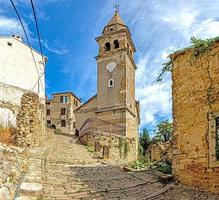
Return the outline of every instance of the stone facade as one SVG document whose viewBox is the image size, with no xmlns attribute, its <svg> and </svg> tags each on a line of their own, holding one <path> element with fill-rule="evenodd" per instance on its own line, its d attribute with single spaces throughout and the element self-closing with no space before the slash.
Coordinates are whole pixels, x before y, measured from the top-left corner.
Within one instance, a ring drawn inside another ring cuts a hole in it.
<svg viewBox="0 0 219 200">
<path fill-rule="evenodd" d="M 136 142 L 133 137 L 132 139 L 131 139 L 127 137 L 113 134 L 105 133 L 107 132 L 102 132 L 94 131 L 92 135 L 90 134 L 85 134 L 80 137 L 80 141 L 84 144 L 90 146 L 94 146 L 95 151 L 100 158 L 110 158 L 117 162 L 117 164 L 120 163 L 125 163 L 133 161 L 137 153 L 136 150 Z M 107 148 L 107 152 L 106 154 L 106 150 Z"/>
<path fill-rule="evenodd" d="M 159 142 L 152 142 L 148 147 L 145 153 L 146 153 L 147 156 L 149 156 L 150 160 L 154 161 L 167 160 L 171 161 L 172 159 L 172 146 L 171 142 L 167 142 L 163 143 Z"/>
<path fill-rule="evenodd" d="M 21 100 L 22 95 L 30 91 L 38 94 L 40 98 L 41 104 L 45 104 L 45 75 L 44 77 L 45 69 L 46 57 L 42 57 L 41 54 L 32 48 L 32 54 L 29 47 L 23 42 L 21 37 L 13 36 L 0 36 L 0 75 L 1 73 L 0 80 L 0 124 L 6 127 L 16 126 L 16 116 L 19 111 Z"/>
<path fill-rule="evenodd" d="M 139 113 L 139 104 L 135 99 L 135 74 L 136 66 L 133 58 L 135 50 L 135 46 L 128 28 L 124 23 L 118 13 L 117 11 L 108 24 L 104 27 L 103 34 L 95 40 L 99 43 L 99 53 L 96 58 L 98 75 L 97 82 L 97 95 L 96 95 L 86 102 L 75 111 L 76 115 L 76 128 L 82 135 L 82 127 L 86 127 L 87 119 L 92 118 L 105 121 L 107 125 L 110 122 L 112 130 L 106 129 L 101 121 L 101 126 L 97 125 L 91 125 L 97 127 L 98 132 L 106 132 L 124 136 L 135 141 L 136 146 L 134 151 L 136 154 L 133 158 L 133 160 L 137 158 L 138 130 L 138 126 L 140 122 Z M 114 128 L 117 127 L 124 127 L 124 129 L 120 128 Z"/>
<path fill-rule="evenodd" d="M 33 93 L 26 93 L 22 96 L 21 103 L 21 107 L 19 112 L 17 116 L 17 123 L 16 127 L 15 142 L 18 146 L 27 147 L 32 147 L 39 146 L 40 143 L 44 132 L 45 132 L 45 122 L 41 120 L 43 119 L 45 112 L 44 114 L 45 109 L 41 108 L 44 106 L 40 104 L 39 97 L 37 94 Z"/>
<path fill-rule="evenodd" d="M 81 103 L 80 99 L 71 92 L 65 92 L 63 93 L 59 93 L 53 94 L 53 98 L 51 100 L 47 100 L 46 102 L 47 112 L 46 110 L 47 118 L 46 116 L 47 121 L 47 125 L 55 127 L 55 128 L 60 130 L 62 133 L 73 134 L 75 133 L 75 115 L 74 110 L 78 107 L 79 107 Z"/>
<path fill-rule="evenodd" d="M 212 46 L 211 50 L 196 56 L 194 54 L 194 50 L 190 48 L 182 52 L 176 53 L 170 56 L 173 62 L 172 78 L 173 82 L 173 114 L 174 122 L 173 145 L 173 173 L 176 178 L 184 184 L 219 193 L 219 160 L 216 154 L 216 150 L 218 129 L 219 103 L 219 54 L 219 43 L 217 42 Z"/>
</svg>

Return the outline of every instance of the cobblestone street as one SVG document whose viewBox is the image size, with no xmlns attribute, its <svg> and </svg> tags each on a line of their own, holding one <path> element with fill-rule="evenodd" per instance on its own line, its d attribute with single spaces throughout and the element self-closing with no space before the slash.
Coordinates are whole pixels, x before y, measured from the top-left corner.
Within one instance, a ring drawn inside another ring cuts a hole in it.
<svg viewBox="0 0 219 200">
<path fill-rule="evenodd" d="M 198 199 L 219 199 L 219 197 L 206 193 L 195 190 L 194 191 L 181 186 L 172 184 L 168 185 L 164 185 L 160 183 L 155 175 L 151 172 L 124 172 L 121 168 L 104 164 L 101 160 L 97 158 L 83 146 L 77 143 L 76 140 L 66 136 L 59 135 L 55 135 L 45 155 L 44 161 L 43 184 L 43 199 L 65 200 L 72 199 L 134 199 L 174 199 L 178 200 L 191 199 L 191 200 Z"/>
</svg>

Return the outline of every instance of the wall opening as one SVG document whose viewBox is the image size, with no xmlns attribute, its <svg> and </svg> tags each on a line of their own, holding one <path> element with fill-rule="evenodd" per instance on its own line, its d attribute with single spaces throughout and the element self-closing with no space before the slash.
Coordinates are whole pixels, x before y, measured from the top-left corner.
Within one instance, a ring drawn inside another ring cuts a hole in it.
<svg viewBox="0 0 219 200">
<path fill-rule="evenodd" d="M 114 80 L 112 79 L 111 78 L 108 82 L 108 87 L 113 87 L 114 85 Z"/>
<path fill-rule="evenodd" d="M 105 51 L 110 51 L 110 47 L 111 49 L 110 44 L 109 42 L 108 42 L 106 43 L 105 44 Z"/>
<path fill-rule="evenodd" d="M 61 127 L 66 127 L 66 121 L 65 120 L 61 120 Z"/>
<path fill-rule="evenodd" d="M 114 48 L 116 49 L 120 47 L 119 42 L 120 41 L 116 40 L 114 42 Z"/>
</svg>

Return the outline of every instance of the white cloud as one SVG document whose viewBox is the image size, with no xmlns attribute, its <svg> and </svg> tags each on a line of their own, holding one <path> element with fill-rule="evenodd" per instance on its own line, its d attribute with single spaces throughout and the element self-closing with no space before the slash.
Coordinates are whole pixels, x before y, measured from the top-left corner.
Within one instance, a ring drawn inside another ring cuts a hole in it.
<svg viewBox="0 0 219 200">
<path fill-rule="evenodd" d="M 14 34 L 23 35 L 23 32 L 20 24 L 19 21 L 13 18 L 9 18 L 4 16 L 0 16 L 0 34 L 7 34 L 5 35 L 11 34 L 9 35 Z"/>
<path fill-rule="evenodd" d="M 193 35 L 196 36 L 203 38 L 207 38 L 219 36 L 219 21 L 217 21 L 213 19 L 207 19 L 201 22 L 201 23 L 194 32 Z"/>
<path fill-rule="evenodd" d="M 54 53 L 58 55 L 64 55 L 69 53 L 69 52 L 66 48 L 62 47 L 56 47 L 58 48 L 51 47 L 48 45 L 48 41 L 47 41 L 43 42 L 43 43 L 47 50 L 49 50 L 49 51 Z"/>
<path fill-rule="evenodd" d="M 154 124 L 158 121 L 158 117 L 165 117 L 170 120 L 172 111 L 171 108 L 172 105 L 171 100 L 171 89 L 170 80 L 163 82 L 159 82 L 159 83 L 155 81 L 160 71 L 159 64 L 157 68 L 157 63 L 163 62 L 167 58 L 162 58 L 162 56 L 165 57 L 164 55 L 168 55 L 168 52 L 174 47 L 168 47 L 165 51 L 161 51 L 157 52 L 157 58 L 159 54 L 161 58 L 160 58 L 153 62 L 153 65 L 150 59 L 151 54 L 148 54 L 144 57 L 140 57 L 137 64 L 138 68 L 136 72 L 136 96 L 139 101 L 140 99 L 141 113 L 141 126 L 149 125 Z"/>
</svg>

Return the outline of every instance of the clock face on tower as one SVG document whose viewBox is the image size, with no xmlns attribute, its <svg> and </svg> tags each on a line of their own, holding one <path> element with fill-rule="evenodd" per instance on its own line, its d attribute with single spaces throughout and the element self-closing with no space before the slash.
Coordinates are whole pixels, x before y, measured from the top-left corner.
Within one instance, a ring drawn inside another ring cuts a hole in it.
<svg viewBox="0 0 219 200">
<path fill-rule="evenodd" d="M 109 62 L 106 66 L 106 69 L 110 72 L 111 72 L 115 69 L 117 65 L 116 62 L 112 61 L 113 62 Z"/>
</svg>

